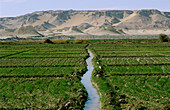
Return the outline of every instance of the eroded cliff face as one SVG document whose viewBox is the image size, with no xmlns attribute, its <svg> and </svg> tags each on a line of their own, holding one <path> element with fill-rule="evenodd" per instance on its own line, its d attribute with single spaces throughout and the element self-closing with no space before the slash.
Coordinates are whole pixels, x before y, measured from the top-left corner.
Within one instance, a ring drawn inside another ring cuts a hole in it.
<svg viewBox="0 0 170 110">
<path fill-rule="evenodd" d="M 158 10 L 137 10 L 133 11 L 129 10 L 100 10 L 78 11 L 70 10 L 64 11 L 60 10 L 58 11 L 41 11 L 28 14 L 22 16 L 14 17 L 0 18 L 0 37 L 9 36 L 13 37 L 18 36 L 28 36 L 37 35 L 35 36 L 43 35 L 47 36 L 60 35 L 156 35 L 162 33 L 170 35 L 170 12 L 162 12 Z M 26 28 L 23 27 L 28 27 L 31 26 L 31 32 L 30 29 Z M 11 31 L 9 33 L 9 30 L 13 30 Z"/>
<path fill-rule="evenodd" d="M 21 16 L 16 17 L 0 18 L 0 28 L 19 28 L 22 26 L 26 26 L 31 25 L 37 29 L 40 30 L 45 30 L 51 28 L 55 28 L 59 29 L 67 27 L 76 26 L 82 27 L 81 24 L 85 23 L 91 26 L 97 26 L 108 25 L 116 27 L 114 28 L 133 29 L 166 29 L 170 28 L 170 12 L 161 12 L 157 10 L 139 10 L 135 11 L 125 10 L 119 10 L 89 11 L 78 11 L 70 10 L 68 11 L 46 11 L 36 12 L 29 14 L 28 14 Z"/>
</svg>

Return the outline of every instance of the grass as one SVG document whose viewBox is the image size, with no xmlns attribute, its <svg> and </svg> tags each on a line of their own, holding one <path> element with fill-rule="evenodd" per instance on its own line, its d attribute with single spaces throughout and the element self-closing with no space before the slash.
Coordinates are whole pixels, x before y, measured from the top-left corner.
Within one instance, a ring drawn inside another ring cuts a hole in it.
<svg viewBox="0 0 170 110">
<path fill-rule="evenodd" d="M 140 105 L 141 104 L 147 108 L 148 109 L 152 108 L 159 109 L 164 108 L 167 106 L 168 106 L 169 95 L 168 90 L 168 86 L 170 82 L 169 77 L 167 76 L 113 76 L 106 79 L 109 83 L 113 85 L 116 85 L 120 88 L 117 90 L 117 94 L 124 94 L 125 96 L 125 100 L 127 103 L 122 106 L 130 107 L 131 109 Z M 133 97 L 133 101 L 132 99 Z"/>
<path fill-rule="evenodd" d="M 86 96 L 85 90 L 83 86 L 79 81 L 78 79 L 71 80 L 67 78 L 6 78 L 4 79 L 0 79 L 1 83 L 0 84 L 1 89 L 0 90 L 0 108 L 5 108 L 12 109 L 16 108 L 19 109 L 46 109 L 59 109 L 63 108 L 67 109 L 71 109 L 71 107 L 75 109 L 80 109 L 84 106 L 80 103 L 83 103 L 83 100 L 79 100 L 80 97 L 79 94 Z M 82 89 L 84 93 L 82 93 L 77 90 Z M 69 102 L 70 102 L 70 106 L 64 106 Z"/>
<path fill-rule="evenodd" d="M 86 71 L 86 68 L 82 67 L 21 67 L 13 68 L 15 67 L 12 67 L 8 68 L 1 68 L 0 71 L 0 76 L 15 75 L 71 75 L 69 76 L 73 75 L 73 73 L 82 71 Z M 81 76 L 81 73 L 80 74 Z"/>
<path fill-rule="evenodd" d="M 128 43 L 110 44 L 104 43 L 106 44 L 100 44 L 96 43 L 89 46 L 90 50 L 94 53 L 95 56 L 93 60 L 95 67 L 93 74 L 92 79 L 96 86 L 100 95 L 101 108 L 102 110 L 137 109 L 142 109 L 140 110 L 147 109 L 147 110 L 154 109 L 161 109 L 165 110 L 169 108 L 169 90 L 168 86 L 170 83 L 169 77 L 170 73 L 169 48 L 170 44 L 166 43 Z"/>
<path fill-rule="evenodd" d="M 87 99 L 87 93 L 80 81 L 81 80 L 81 76 L 85 73 L 86 69 L 86 65 L 85 60 L 88 56 L 86 48 L 87 44 L 22 44 L 8 45 L 4 44 L 0 46 L 0 63 L 1 61 L 0 70 L 0 108 L 5 109 L 16 109 L 14 108 L 21 109 L 83 109 L 85 102 Z"/>
<path fill-rule="evenodd" d="M 91 50 L 95 56 L 93 62 L 95 68 L 92 76 L 92 80 L 100 95 L 101 109 L 107 110 L 136 109 L 169 109 L 169 83 L 170 85 L 169 76 L 170 67 L 169 65 L 170 61 L 169 57 L 170 43 L 161 43 L 156 39 L 147 40 L 141 39 L 123 39 L 121 40 L 75 40 L 77 41 L 69 40 L 58 40 L 56 41 L 52 40 L 55 44 L 45 44 L 41 41 L 33 42 L 35 41 L 9 42 L 0 42 L 0 64 L 0 108 L 5 109 L 79 109 L 83 109 L 85 102 L 87 99 L 87 93 L 80 81 L 83 74 L 87 71 L 85 59 L 88 57 L 87 48 Z"/>
</svg>

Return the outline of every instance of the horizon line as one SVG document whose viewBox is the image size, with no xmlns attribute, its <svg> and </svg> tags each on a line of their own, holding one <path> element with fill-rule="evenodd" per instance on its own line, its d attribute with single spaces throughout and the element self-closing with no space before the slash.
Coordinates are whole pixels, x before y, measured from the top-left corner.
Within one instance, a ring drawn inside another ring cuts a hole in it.
<svg viewBox="0 0 170 110">
<path fill-rule="evenodd" d="M 151 9 L 153 8 L 148 9 L 150 8 L 136 9 L 109 9 L 105 8 L 107 9 L 59 9 L 51 10 L 53 9 L 45 10 L 40 10 L 29 12 L 24 14 L 20 14 L 15 16 L 1 16 L 0 14 L 0 18 L 10 18 L 22 16 L 29 14 L 31 14 L 37 12 L 53 11 L 131 11 L 146 10 L 157 10 L 161 12 L 170 12 L 170 10 L 160 10 L 155 8 Z"/>
</svg>

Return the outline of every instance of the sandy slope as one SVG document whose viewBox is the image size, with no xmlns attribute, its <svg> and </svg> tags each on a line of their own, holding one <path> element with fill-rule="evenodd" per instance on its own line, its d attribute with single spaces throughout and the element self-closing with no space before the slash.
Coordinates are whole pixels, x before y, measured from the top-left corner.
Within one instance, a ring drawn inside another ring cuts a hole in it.
<svg viewBox="0 0 170 110">
<path fill-rule="evenodd" d="M 165 34 L 170 35 L 170 29 L 161 29 L 163 30 L 157 29 L 152 30 L 154 29 L 144 29 L 146 30 L 142 29 L 144 30 L 124 30 L 124 32 L 128 35 L 157 35 L 161 33 Z"/>
<path fill-rule="evenodd" d="M 92 27 L 84 31 L 86 33 L 93 35 L 120 35 L 118 33 L 114 32 L 108 30 L 103 27 L 98 27 L 100 26 L 96 27 Z"/>
<path fill-rule="evenodd" d="M 5 37 L 9 36 L 13 37 L 17 36 L 21 37 L 26 36 L 38 36 L 42 34 L 46 36 L 57 35 L 117 35 L 156 35 L 162 33 L 170 35 L 170 12 L 161 12 L 158 10 L 137 10 L 133 11 L 127 10 L 98 10 L 80 11 L 68 10 L 64 11 L 60 10 L 61 11 L 41 11 L 28 14 L 22 16 L 5 18 L 0 18 L 0 37 Z M 26 29 L 19 32 L 18 31 L 12 32 L 4 29 L 11 29 L 18 30 L 22 27 L 30 26 L 30 25 L 34 27 L 34 29 Z M 109 26 L 112 26 L 111 29 L 108 29 Z M 120 31 L 118 30 L 122 30 L 122 32 Z"/>
</svg>

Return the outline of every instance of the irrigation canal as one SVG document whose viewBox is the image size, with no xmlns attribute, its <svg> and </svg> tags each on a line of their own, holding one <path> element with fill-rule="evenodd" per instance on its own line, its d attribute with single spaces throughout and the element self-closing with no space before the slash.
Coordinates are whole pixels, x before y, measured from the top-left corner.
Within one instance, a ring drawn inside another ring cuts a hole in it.
<svg viewBox="0 0 170 110">
<path fill-rule="evenodd" d="M 88 50 L 88 52 L 90 56 L 87 60 L 86 58 L 87 67 L 88 71 L 84 74 L 81 81 L 84 86 L 86 89 L 88 93 L 88 100 L 86 101 L 84 110 L 99 110 L 99 96 L 97 92 L 96 88 L 93 87 L 91 80 L 92 70 L 93 72 L 94 66 L 92 64 L 92 60 L 94 56 L 91 51 Z"/>
</svg>

